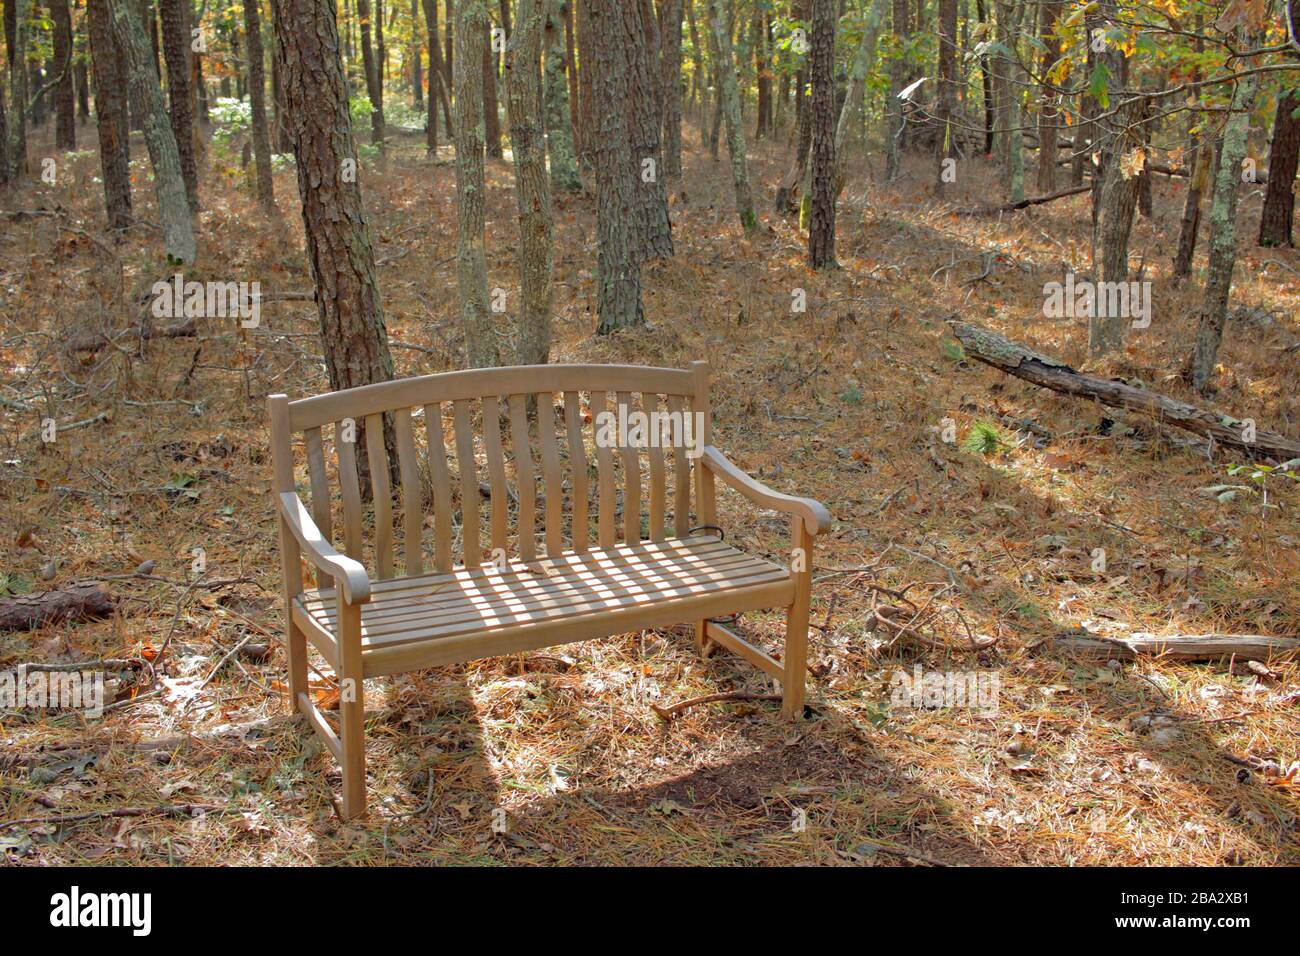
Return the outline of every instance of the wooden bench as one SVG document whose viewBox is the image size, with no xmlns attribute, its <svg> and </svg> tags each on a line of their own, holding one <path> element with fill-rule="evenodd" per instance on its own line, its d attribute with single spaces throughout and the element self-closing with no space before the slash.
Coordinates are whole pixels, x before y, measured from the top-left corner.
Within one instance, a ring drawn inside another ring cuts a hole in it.
<svg viewBox="0 0 1300 956">
<path fill-rule="evenodd" d="M 712 446 L 708 364 L 696 361 L 690 370 L 598 365 L 521 366 L 452 372 L 371 385 L 293 401 L 283 394 L 269 396 L 274 498 L 279 517 L 291 704 L 305 715 L 343 767 L 343 815 L 351 818 L 365 810 L 364 705 L 363 679 L 692 621 L 698 650 L 726 647 L 781 682 L 785 716 L 803 713 L 813 540 L 831 526 L 830 513 L 814 500 L 777 493 L 744 473 Z M 744 552 L 726 541 L 716 523 L 715 477 L 762 507 L 790 515 L 793 551 L 789 570 Z M 785 650 L 780 662 L 711 617 L 772 606 L 787 608 Z M 307 640 L 330 662 L 340 685 L 338 729 L 315 706 L 308 684 Z M 698 421 L 689 445 L 648 440 L 636 432 L 636 411 L 665 423 Z M 369 507 L 362 504 L 357 444 L 363 444 L 374 490 Z M 303 559 L 315 568 L 318 587 L 304 587 Z M 298 476 L 304 464 L 310 507 L 298 495 Z M 400 478 L 400 522 L 396 519 L 393 474 Z M 621 415 L 629 430 L 607 428 Z M 396 447 L 396 469 L 390 469 L 389 447 Z"/>
</svg>

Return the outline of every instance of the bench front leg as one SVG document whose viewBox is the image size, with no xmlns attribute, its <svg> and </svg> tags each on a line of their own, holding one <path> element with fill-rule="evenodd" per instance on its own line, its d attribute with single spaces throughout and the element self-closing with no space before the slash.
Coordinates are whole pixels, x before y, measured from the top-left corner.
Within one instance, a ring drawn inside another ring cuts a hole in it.
<svg viewBox="0 0 1300 956">
<path fill-rule="evenodd" d="M 793 548 L 791 558 L 791 577 L 795 585 L 793 601 L 787 608 L 786 635 L 783 663 L 785 675 L 782 685 L 782 714 L 789 719 L 796 719 L 802 716 L 804 708 L 811 592 L 814 537 L 809 531 L 803 517 L 796 515 L 791 518 Z"/>
<path fill-rule="evenodd" d="M 340 715 L 341 763 L 343 782 L 343 815 L 346 820 L 363 815 L 366 809 L 366 788 L 364 734 L 364 688 L 361 645 L 361 605 L 346 602 L 339 587 L 338 592 L 338 645 L 340 689 Z"/>
</svg>

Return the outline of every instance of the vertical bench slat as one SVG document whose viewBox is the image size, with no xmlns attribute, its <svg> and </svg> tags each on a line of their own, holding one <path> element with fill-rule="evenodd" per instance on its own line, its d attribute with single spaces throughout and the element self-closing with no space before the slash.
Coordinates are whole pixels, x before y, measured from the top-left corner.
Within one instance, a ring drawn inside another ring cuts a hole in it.
<svg viewBox="0 0 1300 956">
<path fill-rule="evenodd" d="M 461 399 L 453 402 L 453 412 L 458 465 L 460 473 L 463 552 L 463 562 L 466 568 L 478 568 L 481 564 L 481 547 L 479 535 L 479 492 L 477 478 L 477 467 L 474 453 L 470 401 Z"/>
<path fill-rule="evenodd" d="M 624 501 L 624 541 L 630 545 L 640 541 L 640 503 L 641 493 L 640 468 L 638 450 L 629 442 L 621 444 L 622 434 L 620 434 L 620 451 L 623 463 L 625 488 Z M 617 395 L 618 407 L 618 423 L 626 423 L 633 409 L 631 393 L 619 391 Z M 629 426 L 626 431 L 632 432 Z"/>
<path fill-rule="evenodd" d="M 344 440 L 349 420 L 336 422 L 335 446 L 338 459 L 338 469 L 339 481 L 344 508 L 344 532 L 345 554 L 364 564 L 362 552 L 361 506 L 356 457 L 355 430 L 352 434 L 353 440 Z M 355 429 L 355 422 L 350 425 Z"/>
<path fill-rule="evenodd" d="M 647 427 L 651 429 L 647 451 L 650 475 L 649 539 L 656 542 L 664 540 L 666 484 L 666 473 L 664 456 L 661 444 L 663 435 L 655 426 L 658 420 L 658 395 L 654 393 L 642 393 L 642 406 L 647 418 Z"/>
<path fill-rule="evenodd" d="M 588 520 L 588 463 L 582 431 L 582 421 L 579 396 L 578 392 L 564 392 L 564 409 L 570 461 L 573 477 L 572 492 L 571 537 L 573 550 L 581 553 L 589 550 Z"/>
<path fill-rule="evenodd" d="M 421 492 L 418 468 L 418 460 L 414 440 L 410 408 L 402 408 L 395 411 L 395 429 L 402 487 L 405 570 L 406 575 L 418 575 L 423 573 L 422 537 L 423 522 Z"/>
<path fill-rule="evenodd" d="M 482 412 L 485 455 L 489 473 L 491 516 L 491 544 L 494 560 L 496 551 L 506 552 L 508 547 L 508 518 L 509 496 L 501 433 L 500 400 L 498 396 L 485 396 L 482 400 Z"/>
<path fill-rule="evenodd" d="M 441 402 L 424 406 L 424 413 L 428 444 L 429 465 L 433 486 L 435 537 L 435 569 L 439 572 L 449 572 L 452 568 L 452 552 L 451 545 L 452 511 L 449 474 L 447 465 Z"/>
<path fill-rule="evenodd" d="M 698 438 L 701 447 L 712 444 L 711 403 L 709 392 L 709 364 L 704 361 L 695 361 L 691 363 L 695 387 L 691 405 L 701 425 L 702 433 Z M 703 525 L 716 525 L 716 515 L 713 474 L 697 462 L 695 469 L 697 523 Z"/>
<path fill-rule="evenodd" d="M 518 520 L 519 554 L 524 561 L 532 561 L 536 558 L 535 535 L 535 514 L 536 486 L 529 447 L 526 396 L 520 393 L 509 395 L 512 441 L 516 465 L 517 485 L 519 500 Z"/>
<path fill-rule="evenodd" d="M 329 487 L 320 427 L 313 427 L 305 431 L 311 491 L 311 508 L 313 520 L 326 542 L 332 541 L 332 525 Z"/>
<path fill-rule="evenodd" d="M 366 442 L 373 497 L 375 525 L 375 549 L 377 573 L 380 578 L 392 578 L 393 570 L 392 492 L 389 476 L 387 454 L 384 445 L 384 414 L 366 415 Z"/>
<path fill-rule="evenodd" d="M 689 512 L 690 488 L 690 466 L 685 445 L 680 443 L 673 446 L 674 495 L 673 514 L 674 532 L 677 537 L 684 537 L 691 526 Z M 689 413 L 684 407 L 682 396 L 670 395 L 666 397 L 668 409 L 674 420 L 682 422 L 683 432 L 679 437 L 684 439 L 688 425 L 686 417 Z"/>
<path fill-rule="evenodd" d="M 595 451 L 598 468 L 598 543 L 601 548 L 608 548 L 616 545 L 616 487 L 611 443 L 601 440 L 600 422 L 602 414 L 608 411 L 609 395 L 605 392 L 591 392 L 591 405 L 595 430 Z"/>
<path fill-rule="evenodd" d="M 563 550 L 563 500 L 562 477 L 555 426 L 554 394 L 547 392 L 537 394 L 537 418 L 540 454 L 544 483 L 545 505 L 545 541 L 547 555 L 559 555 Z"/>
</svg>

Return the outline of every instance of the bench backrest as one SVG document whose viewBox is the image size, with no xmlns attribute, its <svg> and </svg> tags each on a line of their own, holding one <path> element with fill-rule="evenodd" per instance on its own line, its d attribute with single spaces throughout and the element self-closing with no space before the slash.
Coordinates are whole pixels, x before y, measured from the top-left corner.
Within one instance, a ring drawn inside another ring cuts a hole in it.
<svg viewBox="0 0 1300 956">
<path fill-rule="evenodd" d="M 275 493 L 296 490 L 299 463 L 305 460 L 308 507 L 322 535 L 380 579 L 484 565 L 503 558 L 531 561 L 545 554 L 686 535 L 692 526 L 714 523 L 712 476 L 699 463 L 696 450 L 711 442 L 707 363 L 695 362 L 690 370 L 610 365 L 519 366 L 451 372 L 387 382 L 291 401 L 284 395 L 269 396 Z M 365 454 L 373 486 L 372 500 L 363 504 L 357 469 L 357 455 Z M 402 494 L 394 496 L 384 435 L 388 421 Z M 530 399 L 535 399 L 536 419 L 529 420 Z M 647 437 L 639 425 L 658 424 Z"/>
</svg>

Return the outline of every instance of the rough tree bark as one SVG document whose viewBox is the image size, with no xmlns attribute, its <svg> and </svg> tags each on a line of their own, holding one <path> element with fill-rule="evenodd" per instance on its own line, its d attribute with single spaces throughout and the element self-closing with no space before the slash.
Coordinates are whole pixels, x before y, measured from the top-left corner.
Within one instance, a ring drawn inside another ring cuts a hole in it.
<svg viewBox="0 0 1300 956">
<path fill-rule="evenodd" d="M 494 158 L 502 158 L 501 136 L 497 87 L 496 55 L 491 46 L 490 20 L 488 38 L 484 43 L 481 59 L 483 116 L 485 124 L 484 134 L 487 156 Z"/>
<path fill-rule="evenodd" d="M 516 177 L 516 192 L 519 221 L 519 256 L 522 304 L 517 349 L 518 365 L 548 363 L 551 337 L 552 214 L 546 167 L 546 149 L 542 129 L 541 61 L 543 27 L 549 0 L 521 0 L 513 33 L 505 56 L 505 81 L 511 145 Z"/>
<path fill-rule="evenodd" d="M 196 246 L 177 144 L 165 106 L 159 78 L 144 28 L 130 0 L 111 0 L 110 8 L 114 33 L 123 56 L 122 65 L 127 75 L 130 99 L 141 105 L 144 135 L 154 173 L 154 184 L 163 230 L 165 251 L 170 260 L 180 263 L 193 263 L 196 257 Z"/>
<path fill-rule="evenodd" d="M 660 6 L 661 18 L 660 31 L 662 51 L 661 62 L 661 98 L 663 117 L 663 138 L 664 177 L 670 182 L 681 177 L 681 149 L 682 99 L 681 68 L 683 0 L 663 0 Z"/>
<path fill-rule="evenodd" d="M 1236 253 L 1236 214 L 1242 162 L 1247 152 L 1250 115 L 1259 85 L 1259 74 L 1250 74 L 1238 80 L 1231 102 L 1231 113 L 1225 128 L 1210 211 L 1209 265 L 1204 298 L 1198 321 L 1198 328 L 1189 368 L 1191 382 L 1196 391 L 1205 392 L 1213 373 L 1225 323 Z"/>
<path fill-rule="evenodd" d="M 392 379 L 394 366 L 389 349 L 370 231 L 357 177 L 357 162 L 333 0 L 273 0 L 272 6 L 287 109 L 295 155 L 307 250 L 314 282 L 323 349 L 331 388 L 337 390 Z M 363 489 L 369 487 L 368 454 L 356 455 Z M 357 446 L 365 448 L 363 422 L 358 422 Z M 390 448 L 390 463 L 397 461 Z"/>
<path fill-rule="evenodd" d="M 1191 160 L 1193 172 L 1189 183 L 1180 224 L 1179 240 L 1173 266 L 1173 275 L 1177 277 L 1190 276 L 1201 219 L 1202 196 L 1208 184 L 1215 149 L 1205 137 L 1197 137 L 1193 142 Z"/>
<path fill-rule="evenodd" d="M 55 94 L 56 114 L 55 147 L 64 150 L 76 150 L 76 140 L 74 67 L 72 63 L 73 43 L 71 14 L 68 0 L 48 0 L 53 28 L 53 41 L 54 67 L 58 81 Z"/>
<path fill-rule="evenodd" d="M 1054 38 L 1054 28 L 1060 16 L 1063 5 L 1059 0 L 1044 0 L 1039 7 L 1039 39 L 1043 46 L 1039 68 L 1041 80 L 1039 93 L 1041 101 L 1038 111 L 1038 136 L 1039 142 L 1037 180 L 1038 192 L 1043 195 L 1056 191 L 1056 174 L 1060 116 L 1054 101 L 1055 95 L 1050 89 L 1047 77 L 1049 72 L 1058 60 L 1057 44 Z"/>
<path fill-rule="evenodd" d="M 1103 150 L 1102 195 L 1098 209 L 1100 242 L 1102 250 L 1102 280 L 1106 282 L 1125 282 L 1128 278 L 1128 245 L 1138 198 L 1140 180 L 1126 158 L 1141 146 L 1142 139 L 1140 127 L 1145 118 L 1147 105 L 1146 97 L 1136 96 L 1118 108 L 1112 120 L 1111 141 Z M 1122 315 L 1095 315 L 1089 319 L 1089 354 L 1095 358 L 1114 352 L 1122 346 L 1124 331 L 1132 317 Z"/>
<path fill-rule="evenodd" d="M 255 156 L 256 184 L 258 200 L 268 210 L 274 207 L 273 182 L 265 96 L 264 56 L 260 24 L 259 0 L 243 0 L 248 60 L 248 78 L 250 97 L 253 151 Z"/>
<path fill-rule="evenodd" d="M 1264 204 L 1261 215 L 1258 244 L 1262 246 L 1291 246 L 1294 203 L 1293 187 L 1300 155 L 1300 118 L 1295 115 L 1300 109 L 1300 91 L 1290 90 L 1278 99 L 1268 167 L 1269 174 Z"/>
<path fill-rule="evenodd" d="M 129 124 L 125 78 L 122 72 L 122 58 L 113 34 L 107 0 L 87 0 L 87 25 L 91 51 L 91 62 L 95 88 L 95 111 L 107 221 L 109 229 L 125 229 L 133 221 L 131 203 L 129 164 Z"/>
<path fill-rule="evenodd" d="M 488 16 L 485 0 L 460 0 L 455 13 L 454 122 L 458 218 L 458 282 L 468 361 L 473 368 L 499 365 L 499 352 L 495 333 L 488 309 L 485 247 L 483 62 L 488 49 Z"/>
<path fill-rule="evenodd" d="M 718 57 L 718 69 L 721 88 L 720 100 L 725 120 L 737 214 L 746 233 L 756 231 L 758 224 L 751 193 L 747 162 L 745 137 L 737 79 L 725 0 L 711 0 L 712 26 Z"/>
<path fill-rule="evenodd" d="M 197 212 L 199 208 L 197 167 L 193 126 L 193 102 L 190 89 L 191 70 L 190 55 L 191 40 L 190 27 L 189 0 L 159 0 L 162 28 L 162 44 L 166 62 L 169 115 L 180 158 L 181 170 L 191 213 Z"/>
<path fill-rule="evenodd" d="M 585 64 L 583 73 L 591 73 L 589 85 L 592 102 L 590 133 L 597 209 L 597 283 L 598 335 L 644 324 L 640 274 L 640 259 L 636 253 L 631 215 L 639 175 L 633 164 L 627 121 L 630 102 L 628 52 L 625 48 L 621 14 L 600 0 L 581 0 L 580 13 L 586 29 L 579 32 Z"/>
<path fill-rule="evenodd" d="M 902 101 L 899 95 L 906 85 L 906 64 L 903 58 L 903 46 L 909 32 L 909 8 L 907 0 L 892 0 L 891 29 L 895 45 L 894 54 L 889 67 L 889 87 L 886 114 L 886 160 L 885 179 L 888 184 L 897 178 L 900 166 L 901 143 L 905 126 L 905 118 Z"/>
<path fill-rule="evenodd" d="M 633 165 L 637 173 L 638 187 L 634 195 L 635 225 L 635 241 L 643 261 L 672 257 L 673 247 L 660 140 L 662 124 L 660 104 L 660 79 L 657 28 L 649 0 L 629 0 L 618 5 L 624 30 L 623 47 L 627 51 L 629 97 L 628 134 L 631 140 Z"/>
<path fill-rule="evenodd" d="M 836 183 L 834 109 L 835 103 L 834 76 L 834 44 L 837 18 L 835 0 L 813 0 L 811 40 L 811 99 L 810 103 L 812 130 L 811 155 L 811 184 L 808 251 L 809 265 L 815 269 L 834 268 L 837 264 L 835 256 L 835 208 L 837 189 Z"/>
<path fill-rule="evenodd" d="M 556 194 L 563 192 L 578 193 L 582 190 L 573 140 L 572 119 L 566 70 L 574 67 L 567 59 L 564 25 L 568 20 L 567 0 L 547 0 L 544 36 L 545 55 L 544 94 L 546 117 L 546 143 L 550 161 L 550 182 L 552 192 Z"/>
</svg>

